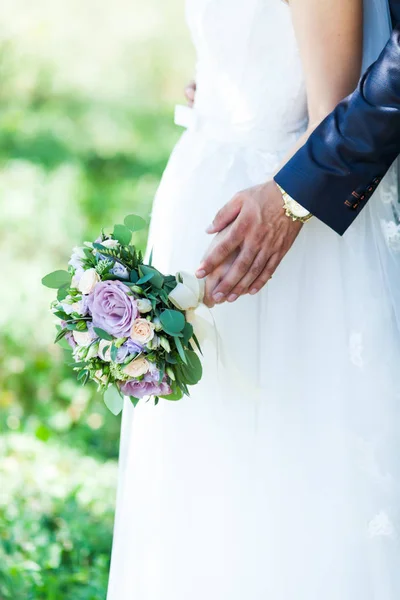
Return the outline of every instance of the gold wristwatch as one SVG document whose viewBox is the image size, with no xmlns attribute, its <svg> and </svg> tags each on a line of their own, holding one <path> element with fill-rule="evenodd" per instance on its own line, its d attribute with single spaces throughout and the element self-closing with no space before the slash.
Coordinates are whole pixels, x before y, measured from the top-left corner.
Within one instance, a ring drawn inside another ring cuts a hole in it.
<svg viewBox="0 0 400 600">
<path fill-rule="evenodd" d="M 286 215 L 294 221 L 299 221 L 304 223 L 312 218 L 312 214 L 308 210 L 303 207 L 295 200 L 278 184 L 276 184 L 280 191 L 282 195 L 283 201 L 283 206 Z"/>
</svg>

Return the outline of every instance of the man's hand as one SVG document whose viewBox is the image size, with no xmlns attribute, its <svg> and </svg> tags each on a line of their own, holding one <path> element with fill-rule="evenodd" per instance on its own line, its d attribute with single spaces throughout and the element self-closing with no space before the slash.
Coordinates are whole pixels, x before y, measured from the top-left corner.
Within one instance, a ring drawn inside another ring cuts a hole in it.
<svg viewBox="0 0 400 600">
<path fill-rule="evenodd" d="M 237 255 L 232 265 L 212 291 L 208 290 L 208 301 L 219 303 L 227 300 L 232 302 L 245 293 L 255 294 L 267 283 L 295 240 L 302 226 L 302 222 L 294 221 L 285 214 L 281 192 L 273 180 L 265 184 L 256 186 L 240 192 L 218 212 L 212 224 L 206 231 L 211 234 L 218 233 L 213 243 L 207 252 L 196 274 L 200 278 L 210 275 L 222 264 L 236 253 Z M 228 232 L 223 230 L 230 224 Z"/>
</svg>

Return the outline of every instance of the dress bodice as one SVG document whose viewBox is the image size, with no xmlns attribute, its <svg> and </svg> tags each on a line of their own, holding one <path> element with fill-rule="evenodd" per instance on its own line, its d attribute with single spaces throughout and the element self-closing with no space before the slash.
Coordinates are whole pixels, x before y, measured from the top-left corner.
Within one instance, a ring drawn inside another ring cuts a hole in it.
<svg viewBox="0 0 400 600">
<path fill-rule="evenodd" d="M 257 131 L 258 136 L 266 136 L 272 141 L 275 136 L 302 129 L 307 120 L 307 109 L 304 79 L 296 40 L 288 6 L 280 0 L 187 0 L 187 19 L 197 53 L 196 81 L 197 85 L 196 109 L 199 114 L 225 124 L 228 128 L 249 131 Z"/>
</svg>

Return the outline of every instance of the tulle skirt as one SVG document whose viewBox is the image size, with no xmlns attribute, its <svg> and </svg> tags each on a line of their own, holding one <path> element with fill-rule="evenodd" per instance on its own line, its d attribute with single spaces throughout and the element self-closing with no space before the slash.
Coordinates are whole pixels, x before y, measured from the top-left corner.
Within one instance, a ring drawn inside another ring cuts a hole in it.
<svg viewBox="0 0 400 600">
<path fill-rule="evenodd" d="M 204 343 L 204 378 L 189 397 L 178 402 L 140 403 L 136 409 L 125 403 L 121 447 L 121 470 L 108 600 L 398 600 L 400 596 L 400 421 L 399 338 L 390 297 L 380 263 L 373 207 L 383 193 L 397 193 L 384 183 L 342 239 L 315 218 L 306 224 L 268 286 L 257 296 L 248 296 L 213 309 L 216 329 Z M 150 239 L 156 267 L 169 274 L 181 269 L 194 271 L 210 241 L 204 230 L 216 212 L 235 192 L 270 178 L 284 153 L 268 153 L 254 145 L 214 140 L 202 130 L 185 132 L 172 154 L 155 201 Z"/>
</svg>

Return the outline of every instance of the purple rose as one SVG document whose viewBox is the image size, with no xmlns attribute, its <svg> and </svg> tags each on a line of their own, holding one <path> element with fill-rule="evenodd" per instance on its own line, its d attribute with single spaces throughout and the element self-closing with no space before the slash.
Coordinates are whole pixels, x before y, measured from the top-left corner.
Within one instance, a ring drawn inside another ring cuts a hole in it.
<svg viewBox="0 0 400 600">
<path fill-rule="evenodd" d="M 128 356 L 133 355 L 140 354 L 143 350 L 143 346 L 139 344 L 131 339 L 128 339 L 118 350 L 116 361 L 118 363 L 123 363 Z"/>
<path fill-rule="evenodd" d="M 94 327 L 100 328 L 117 338 L 128 337 L 134 320 L 138 317 L 139 313 L 136 302 L 133 296 L 129 294 L 129 288 L 119 281 L 105 281 L 97 284 L 93 291 L 89 296 L 88 304 L 88 308 L 91 314 Z"/>
<path fill-rule="evenodd" d="M 168 385 L 165 375 L 161 382 L 159 382 L 159 371 L 156 369 L 153 370 L 145 374 L 142 380 L 132 379 L 122 384 L 120 388 L 122 393 L 127 396 L 131 396 L 137 398 L 142 398 L 148 396 L 164 396 L 172 393 L 171 387 Z"/>
</svg>

